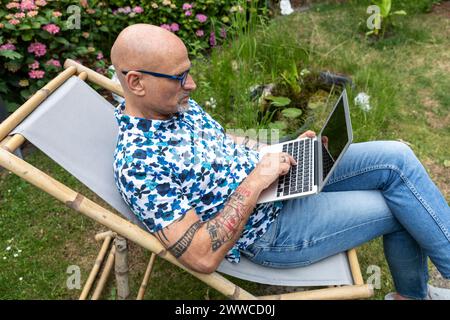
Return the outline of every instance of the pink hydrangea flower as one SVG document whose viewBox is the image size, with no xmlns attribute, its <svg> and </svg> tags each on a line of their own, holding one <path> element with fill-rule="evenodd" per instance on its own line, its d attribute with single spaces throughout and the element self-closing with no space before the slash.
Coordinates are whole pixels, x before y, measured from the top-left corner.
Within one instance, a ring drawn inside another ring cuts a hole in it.
<svg viewBox="0 0 450 320">
<path fill-rule="evenodd" d="M 28 74 L 31 79 L 40 79 L 44 77 L 45 73 L 45 71 L 41 70 L 30 70 Z"/>
<path fill-rule="evenodd" d="M 160 27 L 169 31 L 171 31 L 171 29 L 169 25 L 167 24 L 164 24 L 160 25 Z"/>
<path fill-rule="evenodd" d="M 96 60 L 100 60 L 104 58 L 103 54 L 101 53 L 103 52 L 100 52 L 98 53 L 96 58 L 98 59 Z"/>
<path fill-rule="evenodd" d="M 33 11 L 28 11 L 27 14 L 28 17 L 33 17 L 37 15 L 38 13 L 38 11 L 32 10 Z"/>
<path fill-rule="evenodd" d="M 62 16 L 62 13 L 58 11 L 54 11 L 53 13 L 52 11 L 52 16 L 54 17 L 58 17 Z"/>
<path fill-rule="evenodd" d="M 192 12 L 190 11 L 185 11 L 185 15 L 187 16 L 191 16 L 192 14 Z"/>
<path fill-rule="evenodd" d="M 0 46 L 0 51 L 5 50 L 14 50 L 12 51 L 16 50 L 16 49 L 15 45 L 10 43 L 6 43 L 6 44 Z"/>
<path fill-rule="evenodd" d="M 21 12 L 17 13 L 13 16 L 16 18 L 20 19 L 25 17 L 26 16 L 24 12 Z"/>
<path fill-rule="evenodd" d="M 20 20 L 14 19 L 12 19 L 7 22 L 13 25 L 16 25 L 20 23 Z"/>
<path fill-rule="evenodd" d="M 211 46 L 212 47 L 216 46 L 217 43 L 216 40 L 215 32 L 211 32 L 210 35 L 209 42 Z"/>
<path fill-rule="evenodd" d="M 133 12 L 134 12 L 138 14 L 143 13 L 144 11 L 142 7 L 138 6 L 137 6 L 133 8 Z"/>
<path fill-rule="evenodd" d="M 196 31 L 196 35 L 199 37 L 203 37 L 204 35 L 204 31 L 200 29 Z"/>
<path fill-rule="evenodd" d="M 13 8 L 15 9 L 20 8 L 20 4 L 16 2 L 11 2 L 7 4 L 6 7 L 8 9 L 13 9 Z"/>
<path fill-rule="evenodd" d="M 23 11 L 28 11 L 36 9 L 36 5 L 35 5 L 33 0 L 22 0 L 20 4 L 20 9 Z"/>
<path fill-rule="evenodd" d="M 131 7 L 129 6 L 125 6 L 127 7 L 120 8 L 119 7 L 117 11 L 120 13 L 129 14 L 131 11 Z"/>
<path fill-rule="evenodd" d="M 172 23 L 170 26 L 170 30 L 173 32 L 179 31 L 179 25 L 176 23 Z"/>
<path fill-rule="evenodd" d="M 189 3 L 184 3 L 182 7 L 182 8 L 184 11 L 188 10 L 192 8 L 192 5 Z"/>
<path fill-rule="evenodd" d="M 51 59 L 46 62 L 47 65 L 51 65 L 57 67 L 61 67 L 61 64 L 59 60 L 53 59 Z"/>
<path fill-rule="evenodd" d="M 46 45 L 38 42 L 34 42 L 29 45 L 28 50 L 29 53 L 34 53 L 34 54 L 36 57 L 43 56 L 46 54 Z"/>
<path fill-rule="evenodd" d="M 35 3 L 37 6 L 41 6 L 41 7 L 46 5 L 48 3 L 44 0 L 36 0 Z"/>
<path fill-rule="evenodd" d="M 48 24 L 44 26 L 43 25 L 42 29 L 50 33 L 51 34 L 55 34 L 59 32 L 60 30 L 60 29 L 57 25 L 53 24 Z"/>
<path fill-rule="evenodd" d="M 207 16 L 203 14 L 198 14 L 197 13 L 196 18 L 200 23 L 204 23 L 207 19 Z"/>
<path fill-rule="evenodd" d="M 30 70 L 34 70 L 39 68 L 39 62 L 35 60 L 33 63 L 28 65 L 28 67 Z"/>
</svg>

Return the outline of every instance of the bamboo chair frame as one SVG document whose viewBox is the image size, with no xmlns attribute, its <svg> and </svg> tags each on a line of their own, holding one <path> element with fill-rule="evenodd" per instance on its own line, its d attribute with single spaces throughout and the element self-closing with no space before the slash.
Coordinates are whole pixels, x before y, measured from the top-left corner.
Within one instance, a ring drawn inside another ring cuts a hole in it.
<svg viewBox="0 0 450 320">
<path fill-rule="evenodd" d="M 164 248 L 154 236 L 115 213 L 106 209 L 60 182 L 13 154 L 13 152 L 25 142 L 25 138 L 19 134 L 8 136 L 14 129 L 18 125 L 51 94 L 68 79 L 72 76 L 77 76 L 84 81 L 89 81 L 123 97 L 123 91 L 120 85 L 100 74 L 68 58 L 64 65 L 65 70 L 40 89 L 12 114 L 0 124 L 0 165 L 52 196 L 74 210 L 79 212 L 101 224 L 113 232 L 135 243 L 184 270 L 231 299 L 250 300 L 260 299 L 267 300 L 279 299 L 302 300 L 324 299 L 328 300 L 370 298 L 373 294 L 372 285 L 364 284 L 355 248 L 347 252 L 354 285 L 349 285 L 274 295 L 256 296 L 239 287 L 223 276 L 216 272 L 209 274 L 204 274 L 193 271 L 183 265 Z M 147 271 L 151 270 L 155 259 L 152 257 Z M 146 284 L 144 278 L 143 289 L 144 291 Z"/>
</svg>

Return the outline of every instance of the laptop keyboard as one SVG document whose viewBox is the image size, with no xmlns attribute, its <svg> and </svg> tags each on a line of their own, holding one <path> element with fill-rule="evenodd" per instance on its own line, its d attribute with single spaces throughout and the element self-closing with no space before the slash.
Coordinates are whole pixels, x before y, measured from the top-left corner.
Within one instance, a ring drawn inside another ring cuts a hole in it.
<svg viewBox="0 0 450 320">
<path fill-rule="evenodd" d="M 304 139 L 284 144 L 282 151 L 291 155 L 297 161 L 297 165 L 292 167 L 286 175 L 280 177 L 278 181 L 277 192 L 277 196 L 285 196 L 305 192 L 311 191 L 313 184 L 313 174 L 314 174 L 312 166 L 313 148 L 312 139 Z"/>
</svg>

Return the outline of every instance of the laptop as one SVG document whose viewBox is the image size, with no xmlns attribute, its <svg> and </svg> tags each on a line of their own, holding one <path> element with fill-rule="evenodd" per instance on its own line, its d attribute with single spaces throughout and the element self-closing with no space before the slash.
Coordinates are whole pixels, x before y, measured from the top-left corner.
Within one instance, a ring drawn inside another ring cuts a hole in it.
<svg viewBox="0 0 450 320">
<path fill-rule="evenodd" d="M 353 135 L 347 96 L 345 88 L 333 108 L 319 134 L 312 138 L 304 138 L 267 146 L 261 149 L 261 158 L 264 154 L 271 153 L 286 152 L 293 156 L 298 165 L 292 167 L 286 175 L 280 177 L 261 193 L 257 203 L 262 203 L 307 196 L 319 193 L 325 185 L 336 167 L 351 143 L 353 139 Z"/>
</svg>

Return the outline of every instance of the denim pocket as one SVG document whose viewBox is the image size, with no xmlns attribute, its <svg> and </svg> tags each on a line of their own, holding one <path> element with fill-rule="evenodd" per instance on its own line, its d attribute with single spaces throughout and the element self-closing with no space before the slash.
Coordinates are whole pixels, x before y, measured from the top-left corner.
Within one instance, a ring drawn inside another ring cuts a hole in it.
<svg viewBox="0 0 450 320">
<path fill-rule="evenodd" d="M 269 226 L 268 228 L 262 236 L 254 242 L 254 245 L 258 247 L 264 247 L 269 245 L 273 243 L 276 238 L 278 231 L 278 225 L 279 217 L 277 217 Z"/>
</svg>

